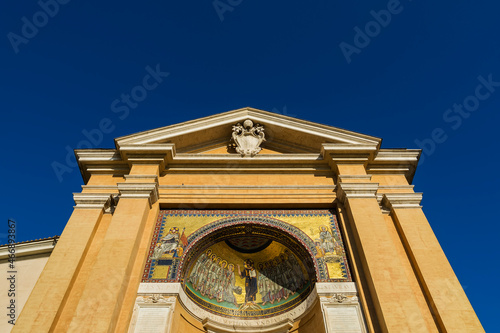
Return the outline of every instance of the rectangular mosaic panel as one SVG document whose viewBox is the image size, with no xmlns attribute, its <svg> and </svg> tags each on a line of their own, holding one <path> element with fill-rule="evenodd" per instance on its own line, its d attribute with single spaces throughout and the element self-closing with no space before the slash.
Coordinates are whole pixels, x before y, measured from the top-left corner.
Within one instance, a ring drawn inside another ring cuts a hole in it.
<svg viewBox="0 0 500 333">
<path fill-rule="evenodd" d="M 209 235 L 211 229 L 223 227 L 228 220 L 245 221 L 247 218 L 252 221 L 269 221 L 276 223 L 276 227 L 284 232 L 295 233 L 300 230 L 300 237 L 305 238 L 305 243 L 314 256 L 320 281 L 345 282 L 352 281 L 343 243 L 335 213 L 330 210 L 161 210 L 158 216 L 154 232 L 142 278 L 142 282 L 178 282 L 178 272 L 183 254 L 196 237 Z"/>
</svg>

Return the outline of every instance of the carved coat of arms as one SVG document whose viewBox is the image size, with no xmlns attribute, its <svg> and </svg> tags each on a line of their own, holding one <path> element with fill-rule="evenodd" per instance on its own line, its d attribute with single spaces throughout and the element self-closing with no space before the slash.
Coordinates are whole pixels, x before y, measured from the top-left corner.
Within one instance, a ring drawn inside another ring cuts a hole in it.
<svg viewBox="0 0 500 333">
<path fill-rule="evenodd" d="M 239 123 L 233 126 L 232 131 L 232 140 L 236 145 L 236 151 L 243 157 L 248 155 L 253 157 L 261 151 L 260 145 L 265 139 L 264 128 L 259 124 L 254 125 L 251 120 L 248 119 L 243 122 L 243 126 Z"/>
</svg>

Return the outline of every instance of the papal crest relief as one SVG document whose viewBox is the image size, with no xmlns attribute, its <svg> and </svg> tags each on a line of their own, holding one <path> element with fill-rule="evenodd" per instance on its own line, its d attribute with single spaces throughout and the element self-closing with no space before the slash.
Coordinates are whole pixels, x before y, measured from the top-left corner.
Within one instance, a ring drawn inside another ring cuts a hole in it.
<svg viewBox="0 0 500 333">
<path fill-rule="evenodd" d="M 264 127 L 259 124 L 254 125 L 251 120 L 248 119 L 243 122 L 243 126 L 239 123 L 233 126 L 232 131 L 232 140 L 236 145 L 236 150 L 242 157 L 247 156 L 254 156 L 261 151 L 260 144 L 265 140 Z"/>
</svg>

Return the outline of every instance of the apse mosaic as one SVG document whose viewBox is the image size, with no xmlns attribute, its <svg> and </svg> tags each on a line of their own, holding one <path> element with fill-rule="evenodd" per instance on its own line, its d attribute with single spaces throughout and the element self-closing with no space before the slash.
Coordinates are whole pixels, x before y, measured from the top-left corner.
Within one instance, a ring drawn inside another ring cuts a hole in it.
<svg viewBox="0 0 500 333">
<path fill-rule="evenodd" d="M 291 309 L 309 295 L 311 289 L 311 281 L 303 264 L 289 249 L 277 242 L 257 237 L 255 242 L 250 242 L 259 246 L 251 247 L 246 245 L 241 248 L 235 247 L 233 243 L 244 244 L 249 244 L 248 236 L 243 239 L 234 238 L 213 245 L 196 258 L 185 280 L 185 290 L 187 294 L 193 301 L 207 310 L 224 316 L 239 317 L 265 317 L 272 316 Z M 244 253 L 238 250 L 244 248 Z"/>
<path fill-rule="evenodd" d="M 291 281 L 281 293 L 273 292 L 263 301 L 263 295 L 257 290 L 254 302 L 268 308 L 272 303 L 274 307 L 301 297 L 313 281 L 351 282 L 351 277 L 340 232 L 335 214 L 329 210 L 161 210 L 158 217 L 143 276 L 142 282 L 183 282 L 186 286 L 186 290 L 207 304 L 234 304 L 230 294 L 232 278 L 227 277 L 222 283 L 222 277 L 215 278 L 213 271 L 212 278 L 218 280 L 218 286 L 213 286 L 209 293 L 193 280 L 189 280 L 192 272 L 198 262 L 197 270 L 209 264 L 221 274 L 229 275 L 234 274 L 234 287 L 232 291 L 237 304 L 227 309 L 238 309 L 245 301 L 246 292 L 243 283 L 243 278 L 238 273 L 238 264 L 242 274 L 251 259 L 257 282 L 260 275 L 275 283 L 272 290 L 278 289 L 276 285 L 283 282 L 273 281 L 271 276 L 282 270 L 286 271 L 286 281 Z M 211 249 L 210 259 L 215 256 L 216 265 L 201 256 Z M 305 277 L 298 277 L 298 266 L 303 272 Z M 265 252 L 267 260 L 260 258 Z"/>
</svg>

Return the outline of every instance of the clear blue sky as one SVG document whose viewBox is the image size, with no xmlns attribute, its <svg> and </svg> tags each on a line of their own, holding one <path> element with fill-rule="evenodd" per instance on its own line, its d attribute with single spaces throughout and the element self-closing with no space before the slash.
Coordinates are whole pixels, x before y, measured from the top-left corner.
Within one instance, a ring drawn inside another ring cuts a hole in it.
<svg viewBox="0 0 500 333">
<path fill-rule="evenodd" d="M 0 178 L 2 186 L 0 243 L 6 243 L 7 218 L 17 219 L 19 241 L 52 236 L 61 233 L 73 207 L 72 192 L 79 192 L 83 183 L 79 170 L 66 164 L 67 147 L 73 149 L 85 139 L 84 131 L 92 131 L 105 117 L 111 121 L 111 128 L 94 147 L 111 148 L 116 137 L 247 106 L 278 112 L 383 138 L 384 148 L 417 148 L 425 142 L 424 163 L 418 168 L 414 182 L 416 191 L 424 192 L 423 209 L 486 330 L 495 331 L 499 293 L 498 241 L 500 230 L 498 214 L 499 187 L 497 138 L 500 102 L 500 78 L 499 3 L 467 0 L 439 1 L 273 1 L 226 0 L 214 1 L 64 1 L 56 7 L 47 5 L 44 10 L 37 1 L 6 1 L 0 3 L 0 57 L 0 108 L 2 117 Z M 151 83 L 147 96 L 140 95 L 147 66 L 162 73 L 158 85 Z M 138 102 L 130 101 L 127 107 L 121 96 L 135 92 Z M 58 176 L 53 169 L 54 161 L 68 167 Z"/>
</svg>

